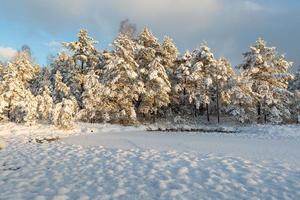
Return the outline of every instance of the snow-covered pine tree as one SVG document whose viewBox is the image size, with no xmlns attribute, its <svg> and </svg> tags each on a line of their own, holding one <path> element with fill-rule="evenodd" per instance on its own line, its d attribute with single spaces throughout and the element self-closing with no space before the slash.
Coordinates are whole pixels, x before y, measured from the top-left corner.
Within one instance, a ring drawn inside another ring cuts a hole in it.
<svg viewBox="0 0 300 200">
<path fill-rule="evenodd" d="M 293 91 L 294 96 L 293 98 L 293 102 L 290 109 L 292 114 L 293 120 L 299 123 L 300 123 L 300 67 L 299 67 L 295 74 L 294 78 L 291 82 L 290 80 L 289 89 L 292 93 Z"/>
<path fill-rule="evenodd" d="M 229 97 L 227 93 L 227 89 L 229 82 L 234 75 L 234 72 L 229 61 L 225 58 L 221 58 L 217 61 L 217 65 L 211 65 L 210 71 L 212 79 L 213 84 L 211 89 L 213 94 L 212 98 L 216 99 L 215 100 L 217 116 L 218 124 L 220 121 L 220 110 L 222 110 L 223 106 L 229 99 Z"/>
<path fill-rule="evenodd" d="M 61 102 L 64 98 L 68 98 L 70 95 L 70 88 L 63 82 L 63 78 L 60 72 L 61 71 L 56 71 L 54 82 L 53 95 L 53 99 L 55 103 Z"/>
<path fill-rule="evenodd" d="M 190 108 L 189 97 L 194 86 L 194 82 L 192 81 L 190 76 L 191 72 L 191 62 L 192 56 L 191 54 L 188 50 L 184 55 L 176 60 L 172 71 L 174 72 L 173 73 L 169 75 L 172 87 L 171 98 L 171 106 L 173 111 L 177 114 L 183 114 L 183 115 L 187 114 L 191 112 Z"/>
<path fill-rule="evenodd" d="M 167 62 L 167 59 L 173 59 L 171 55 L 172 51 L 170 42 L 169 44 L 165 43 L 165 51 L 164 53 L 166 57 L 165 58 L 163 54 L 163 49 L 158 40 L 152 33 L 148 28 L 144 28 L 144 29 L 138 37 L 137 40 L 137 50 L 135 55 L 135 59 L 139 65 L 140 79 L 144 82 L 145 88 L 146 93 L 144 93 L 140 102 L 138 109 L 144 116 L 151 116 L 155 118 L 158 113 L 158 109 L 164 106 L 164 107 L 170 103 L 170 92 L 169 90 L 171 85 L 165 68 L 166 67 L 162 65 L 164 57 Z M 154 90 L 165 90 L 169 92 L 163 92 L 163 99 L 159 100 L 156 94 L 154 96 Z M 156 84 L 160 81 L 162 85 L 157 88 L 152 88 L 149 92 L 148 90 L 152 84 Z M 150 105 L 155 103 L 154 107 L 150 109 Z M 155 98 L 159 103 L 152 102 Z M 155 72 L 157 70 L 161 71 L 159 73 Z"/>
<path fill-rule="evenodd" d="M 70 79 L 67 84 L 71 89 L 71 94 L 75 96 L 78 102 L 80 108 L 84 108 L 83 107 L 81 96 L 84 91 L 83 80 L 84 82 L 84 76 L 91 70 L 95 70 L 100 61 L 100 54 L 96 49 L 94 45 L 98 43 L 93 38 L 89 36 L 87 30 L 81 29 L 78 34 L 78 41 L 66 43 L 62 43 L 67 49 L 73 53 L 72 56 L 74 62 L 74 66 L 71 70 L 71 75 Z"/>
<path fill-rule="evenodd" d="M 138 64 L 135 62 L 134 57 L 135 44 L 133 40 L 127 36 L 120 33 L 114 42 L 115 51 L 110 60 L 104 68 L 103 71 L 102 80 L 105 85 L 110 91 L 109 97 L 111 102 L 114 106 L 114 111 L 111 112 L 111 121 L 118 121 L 125 124 L 129 124 L 136 123 L 137 120 L 136 115 L 135 106 L 134 102 L 137 102 L 140 95 L 143 91 L 143 83 L 139 80 L 138 73 Z"/>
<path fill-rule="evenodd" d="M 4 101 L 1 105 L 2 118 L 5 119 L 5 118 L 16 122 L 24 122 L 28 124 L 34 123 L 37 117 L 37 102 L 35 96 L 31 93 L 30 89 L 30 85 L 32 81 L 39 71 L 39 66 L 33 64 L 27 52 L 19 52 L 7 66 L 3 68 L 2 74 L 1 87 L 1 97 L 2 101 Z"/>
<path fill-rule="evenodd" d="M 53 106 L 53 100 L 51 94 L 51 92 L 48 86 L 46 84 L 43 89 L 42 94 L 37 96 L 38 105 L 37 109 L 39 117 L 39 120 L 45 122 L 49 123 L 50 122 L 52 118 Z"/>
<path fill-rule="evenodd" d="M 77 103 L 75 98 L 74 97 L 69 99 L 63 98 L 62 102 L 57 103 L 54 108 L 53 113 L 53 121 L 54 125 L 62 129 L 70 129 L 73 127 L 75 119 L 75 115 L 77 112 Z"/>
<path fill-rule="evenodd" d="M 0 64 L 0 121 L 2 121 L 6 119 L 7 118 L 6 114 L 6 110 L 8 106 L 8 102 L 6 101 L 5 100 L 2 92 L 4 91 L 4 87 L 5 87 L 2 81 L 3 81 L 4 71 L 4 64 Z"/>
<path fill-rule="evenodd" d="M 170 102 L 170 98 L 171 86 L 168 75 L 164 67 L 160 62 L 161 62 L 160 57 L 156 58 L 151 62 L 147 68 L 146 77 L 144 80 L 145 87 L 145 91 L 146 91 L 143 96 L 141 105 L 140 106 L 140 112 L 144 114 L 149 117 L 150 116 L 152 116 L 154 121 L 161 108 L 166 107 L 168 106 Z"/>
<path fill-rule="evenodd" d="M 300 92 L 300 66 L 299 66 L 297 71 L 296 72 L 294 76 L 294 79 L 290 81 L 289 88 L 289 90 L 293 92 L 297 90 L 299 90 Z"/>
<path fill-rule="evenodd" d="M 195 106 L 196 104 L 196 109 L 199 109 L 201 104 L 206 106 L 206 108 L 207 120 L 210 121 L 209 114 L 209 106 L 212 102 L 213 93 L 212 92 L 214 84 L 213 82 L 214 78 L 213 70 L 211 69 L 215 68 L 218 63 L 210 49 L 207 45 L 206 43 L 202 43 L 199 49 L 195 50 L 193 53 L 192 65 L 191 78 L 194 83 L 195 86 L 190 96 L 190 102 L 192 103 L 193 102 Z"/>
<path fill-rule="evenodd" d="M 83 83 L 83 80 L 84 74 L 80 72 L 76 68 L 75 62 L 73 58 L 66 53 L 62 52 L 58 54 L 58 55 L 51 64 L 51 73 L 50 78 L 53 90 L 55 88 L 56 80 L 57 73 L 59 72 L 59 74 L 57 78 L 59 78 L 61 83 L 65 84 L 69 89 L 69 95 L 72 95 L 76 97 L 77 101 L 80 101 L 81 95 L 81 87 Z M 58 101 L 62 101 L 62 98 L 59 98 Z M 56 99 L 53 100 L 57 103 Z M 54 93 L 55 95 L 55 90 Z"/>
<path fill-rule="evenodd" d="M 162 49 L 160 44 L 158 40 L 152 33 L 148 28 L 144 28 L 144 29 L 139 35 L 137 39 L 137 49 L 135 55 L 136 58 L 135 59 L 139 66 L 142 71 L 146 68 L 148 67 L 148 66 L 157 56 L 161 56 Z"/>
<path fill-rule="evenodd" d="M 300 90 L 295 90 L 294 95 L 293 101 L 291 105 L 291 110 L 293 121 L 297 121 L 295 122 L 300 123 Z"/>
<path fill-rule="evenodd" d="M 171 74 L 173 70 L 169 69 L 172 68 L 174 65 L 174 63 L 177 58 L 178 54 L 179 53 L 177 48 L 173 41 L 170 37 L 165 37 L 162 46 L 161 54 L 162 61 L 161 59 L 161 63 L 167 70 L 168 68 L 169 73 Z"/>
<path fill-rule="evenodd" d="M 239 121 L 242 123 L 249 123 L 255 121 L 256 113 L 256 95 L 252 90 L 252 82 L 243 77 L 237 77 L 233 79 L 228 83 L 230 84 L 228 90 L 226 91 L 229 98 L 231 99 L 227 99 L 228 103 L 226 107 L 226 112 L 233 116 Z"/>
<path fill-rule="evenodd" d="M 84 108 L 80 111 L 79 116 L 80 119 L 84 121 L 93 122 L 91 123 L 98 122 L 104 122 L 109 121 L 109 117 L 108 117 L 112 108 L 112 104 L 110 101 L 109 97 L 110 93 L 109 89 L 102 84 L 101 84 L 99 80 L 99 76 L 95 74 L 94 70 L 92 70 L 85 76 L 84 87 L 84 92 L 82 97 L 83 101 Z"/>
<path fill-rule="evenodd" d="M 268 121 L 272 123 L 280 123 L 290 119 L 289 105 L 291 101 L 290 97 L 293 95 L 287 90 L 288 86 L 288 82 L 293 76 L 288 72 L 288 68 L 292 66 L 292 63 L 285 60 L 284 56 L 278 54 L 275 47 L 267 47 L 266 43 L 263 39 L 259 38 L 254 46 L 250 47 L 250 51 L 243 54 L 244 56 L 244 61 L 239 67 L 241 70 L 241 76 L 247 78 L 253 82 L 252 87 L 253 92 L 257 95 L 258 99 L 257 104 L 257 109 L 258 119 L 260 122 L 264 120 L 266 122 Z"/>
<path fill-rule="evenodd" d="M 76 62 L 76 67 L 82 71 L 89 71 L 89 69 L 93 69 L 98 63 L 99 56 L 99 52 L 96 50 L 95 46 L 98 42 L 88 35 L 88 31 L 84 29 L 81 29 L 78 34 L 78 41 L 66 43 L 63 43 L 64 46 L 73 53 L 73 57 L 75 62 Z"/>
<path fill-rule="evenodd" d="M 38 73 L 31 82 L 30 87 L 31 92 L 36 96 L 42 93 L 43 90 L 45 86 L 50 87 L 51 87 L 50 74 L 49 69 L 46 67 L 41 67 Z"/>
</svg>

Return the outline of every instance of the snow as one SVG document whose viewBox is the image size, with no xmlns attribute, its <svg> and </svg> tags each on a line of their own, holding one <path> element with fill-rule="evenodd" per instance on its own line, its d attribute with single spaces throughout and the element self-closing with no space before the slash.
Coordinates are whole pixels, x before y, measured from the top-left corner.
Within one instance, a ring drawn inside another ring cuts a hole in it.
<svg viewBox="0 0 300 200">
<path fill-rule="evenodd" d="M 124 127 L 116 125 L 100 124 L 78 124 L 74 130 L 66 131 L 59 130 L 52 126 L 44 126 L 38 125 L 30 127 L 10 123 L 0 125 L 0 137 L 6 142 L 6 148 L 0 150 L 0 199 L 128 199 L 272 199 L 300 199 L 300 156 L 297 152 L 300 142 L 300 127 L 296 125 L 278 126 L 258 126 L 238 127 L 239 133 L 230 133 L 154 132 L 146 132 L 144 126 L 136 127 Z M 56 138 L 64 138 L 58 141 L 39 143 L 35 142 L 37 138 Z"/>
</svg>

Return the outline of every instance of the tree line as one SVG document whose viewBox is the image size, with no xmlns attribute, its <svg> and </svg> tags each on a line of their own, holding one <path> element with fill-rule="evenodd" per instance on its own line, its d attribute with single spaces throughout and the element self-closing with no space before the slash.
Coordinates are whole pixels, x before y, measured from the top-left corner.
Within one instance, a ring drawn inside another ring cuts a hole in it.
<svg viewBox="0 0 300 200">
<path fill-rule="evenodd" d="M 78 41 L 62 43 L 66 50 L 59 53 L 47 67 L 41 67 L 33 62 L 30 51 L 26 48 L 22 49 L 15 57 L 8 62 L 0 65 L 0 120 L 27 124 L 40 123 L 52 123 L 61 128 L 71 128 L 74 121 L 97 123 L 104 122 L 126 124 L 151 123 L 161 119 L 179 117 L 186 120 L 198 118 L 203 115 L 209 121 L 215 116 L 219 123 L 223 117 L 229 117 L 242 123 L 273 123 L 277 124 L 298 122 L 300 114 L 300 72 L 293 74 L 288 71 L 293 64 L 286 60 L 284 56 L 279 54 L 274 47 L 268 47 L 265 41 L 260 38 L 243 54 L 244 60 L 235 71 L 229 61 L 224 57 L 216 58 L 206 43 L 202 43 L 198 49 L 180 54 L 171 38 L 166 36 L 161 43 L 147 27 L 142 32 L 136 36 L 130 31 L 120 32 L 114 41 L 112 50 L 98 50 L 95 46 L 97 42 L 83 29 L 78 32 Z"/>
</svg>

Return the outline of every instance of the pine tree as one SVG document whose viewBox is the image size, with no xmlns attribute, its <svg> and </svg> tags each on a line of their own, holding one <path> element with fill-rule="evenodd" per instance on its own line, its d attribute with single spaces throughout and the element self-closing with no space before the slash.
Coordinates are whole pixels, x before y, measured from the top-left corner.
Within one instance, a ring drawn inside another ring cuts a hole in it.
<svg viewBox="0 0 300 200">
<path fill-rule="evenodd" d="M 67 84 L 71 89 L 71 94 L 75 96 L 80 108 L 83 108 L 82 100 L 81 98 L 84 91 L 83 80 L 84 82 L 84 76 L 91 70 L 95 70 L 99 64 L 100 60 L 100 53 L 96 50 L 95 45 L 98 43 L 94 39 L 89 36 L 87 30 L 81 29 L 78 34 L 78 41 L 66 43 L 63 43 L 64 46 L 73 53 L 72 57 L 74 63 L 70 63 L 75 66 L 70 69 L 71 78 Z M 65 59 L 65 60 L 69 62 L 69 59 Z"/>
<path fill-rule="evenodd" d="M 300 91 L 300 66 L 299 68 L 295 74 L 294 77 L 294 79 L 290 81 L 289 88 L 289 90 L 293 92 L 297 90 Z"/>
<path fill-rule="evenodd" d="M 8 119 L 19 123 L 24 122 L 28 124 L 34 123 L 37 117 L 37 102 L 35 96 L 31 93 L 30 89 L 30 85 L 32 81 L 39 71 L 39 66 L 33 64 L 27 52 L 19 52 L 13 60 L 2 70 L 1 91 L 1 97 L 2 101 L 1 106 L 2 119 Z"/>
<path fill-rule="evenodd" d="M 292 117 L 295 122 L 300 123 L 300 90 L 295 90 L 294 95 L 293 101 L 291 105 L 291 110 L 290 108 L 292 115 Z"/>
<path fill-rule="evenodd" d="M 66 43 L 63 43 L 64 46 L 72 52 L 74 53 L 73 58 L 76 64 L 76 66 L 81 72 L 85 71 L 89 71 L 89 69 L 92 69 L 97 65 L 99 56 L 98 52 L 94 46 L 98 43 L 93 38 L 89 36 L 87 30 L 83 29 L 81 29 L 78 34 L 78 41 Z"/>
<path fill-rule="evenodd" d="M 67 99 L 63 98 L 62 102 L 56 104 L 55 107 L 53 111 L 53 121 L 54 125 L 62 129 L 69 129 L 73 127 L 74 126 L 75 116 L 76 112 L 77 114 L 77 104 L 75 98 Z"/>
<path fill-rule="evenodd" d="M 110 93 L 109 89 L 102 84 L 100 83 L 99 78 L 100 77 L 95 74 L 94 70 L 91 70 L 85 77 L 84 85 L 83 102 L 84 108 L 80 111 L 79 115 L 81 120 L 91 122 L 105 122 L 109 120 L 110 113 L 112 104 L 113 103 L 109 101 L 109 97 Z"/>
<path fill-rule="evenodd" d="M 174 65 L 175 60 L 176 60 L 178 55 L 178 51 L 175 44 L 174 44 L 173 40 L 169 37 L 165 37 L 162 46 L 162 57 L 162 61 L 161 63 L 165 68 L 170 70 L 170 74 L 173 71 L 169 69 L 172 68 Z"/>
<path fill-rule="evenodd" d="M 210 121 L 209 112 L 209 106 L 212 102 L 212 100 L 213 96 L 212 91 L 214 84 L 213 82 L 214 76 L 212 69 L 216 68 L 216 65 L 219 63 L 215 59 L 213 54 L 210 50 L 206 43 L 202 43 L 204 44 L 201 44 L 200 48 L 196 50 L 193 52 L 192 67 L 191 77 L 193 82 L 195 86 L 190 96 L 190 102 L 194 102 L 195 105 L 198 110 L 201 104 L 206 106 L 206 108 L 207 120 Z"/>
<path fill-rule="evenodd" d="M 293 76 L 288 72 L 288 68 L 292 66 L 292 63 L 285 60 L 284 56 L 278 54 L 275 47 L 267 47 L 266 42 L 262 39 L 258 39 L 255 45 L 251 47 L 249 52 L 244 53 L 244 57 L 245 59 L 244 63 L 239 66 L 241 70 L 242 76 L 245 77 L 253 82 L 252 89 L 256 94 L 258 98 L 257 103 L 257 108 L 258 120 L 262 122 L 262 115 L 265 122 L 280 123 L 290 118 L 290 113 L 288 109 L 289 105 L 291 102 L 290 97 L 293 95 L 287 90 L 288 86 L 288 82 Z"/>
<path fill-rule="evenodd" d="M 162 49 L 160 44 L 158 40 L 152 33 L 148 28 L 144 28 L 144 29 L 140 34 L 137 39 L 137 48 L 135 56 L 136 57 L 135 59 L 139 66 L 142 71 L 146 69 L 148 66 L 156 57 L 161 56 L 161 53 Z"/>
<path fill-rule="evenodd" d="M 36 96 L 42 93 L 46 85 L 47 88 L 51 87 L 51 82 L 50 80 L 51 76 L 48 68 L 44 67 L 42 69 L 41 67 L 38 73 L 31 82 L 30 87 L 31 92 Z"/>
<path fill-rule="evenodd" d="M 60 72 L 61 71 L 57 71 L 55 75 L 55 79 L 53 95 L 53 99 L 55 103 L 61 102 L 64 98 L 68 98 L 70 95 L 70 88 L 63 82 L 63 78 Z"/>
<path fill-rule="evenodd" d="M 145 86 L 145 91 L 140 108 L 140 112 L 145 114 L 146 116 L 148 115 L 152 116 L 154 120 L 157 115 L 162 107 L 166 107 L 169 105 L 170 101 L 171 84 L 170 84 L 168 75 L 164 67 L 160 62 L 160 58 L 155 58 L 149 65 L 147 69 L 147 72 L 145 73 L 147 77 L 144 82 Z"/>
<path fill-rule="evenodd" d="M 229 87 L 227 91 L 228 96 L 231 99 L 227 99 L 228 104 L 227 104 L 226 108 L 226 112 L 233 116 L 239 121 L 242 123 L 249 123 L 254 121 L 255 120 L 256 112 L 256 95 L 252 90 L 252 85 L 253 83 L 245 78 L 241 77 L 238 77 L 234 79 L 231 79 Z"/>
<path fill-rule="evenodd" d="M 234 72 L 228 60 L 224 58 L 220 58 L 217 62 L 217 64 L 216 65 L 212 65 L 212 67 L 210 70 L 211 75 L 213 84 L 211 89 L 213 94 L 212 95 L 215 100 L 217 115 L 218 124 L 220 121 L 220 111 L 222 108 L 224 103 L 228 102 L 229 97 L 227 93 L 226 92 L 230 79 L 234 76 Z"/>
<path fill-rule="evenodd" d="M 178 114 L 186 114 L 191 112 L 189 100 L 189 98 L 192 93 L 193 87 L 194 87 L 194 83 L 190 76 L 191 72 L 191 61 L 192 57 L 191 53 L 187 51 L 181 58 L 177 59 L 173 68 L 173 72 L 170 76 L 171 84 L 172 85 L 171 102 L 172 110 L 176 112 Z"/>
<path fill-rule="evenodd" d="M 37 96 L 37 98 L 38 104 L 37 109 L 39 116 L 39 120 L 47 122 L 50 122 L 51 118 L 52 120 L 53 104 L 53 100 L 51 96 L 51 92 L 47 85 L 45 85 L 43 89 L 42 94 Z"/>
</svg>

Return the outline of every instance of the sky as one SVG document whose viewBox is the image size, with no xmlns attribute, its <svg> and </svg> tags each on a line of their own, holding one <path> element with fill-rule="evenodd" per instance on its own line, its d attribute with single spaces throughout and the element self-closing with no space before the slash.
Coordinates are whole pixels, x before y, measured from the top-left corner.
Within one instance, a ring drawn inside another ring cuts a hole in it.
<svg viewBox="0 0 300 200">
<path fill-rule="evenodd" d="M 11 57 L 25 44 L 29 46 L 37 63 L 46 66 L 48 55 L 54 55 L 61 50 L 61 42 L 76 40 L 76 35 L 80 28 L 87 28 L 91 36 L 100 42 L 96 48 L 103 49 L 109 48 L 118 31 L 120 21 L 127 19 L 136 24 L 139 32 L 146 26 L 150 28 L 161 41 L 165 35 L 171 36 L 182 54 L 188 49 L 192 50 L 198 47 L 205 40 L 217 57 L 226 56 L 235 66 L 243 61 L 242 53 L 248 50 L 258 37 L 262 37 L 267 41 L 269 46 L 276 46 L 279 53 L 286 55 L 287 59 L 294 62 L 296 66 L 300 65 L 300 0 L 294 0 L 108 0 L 0 0 L 0 60 L 4 61 Z"/>
</svg>

